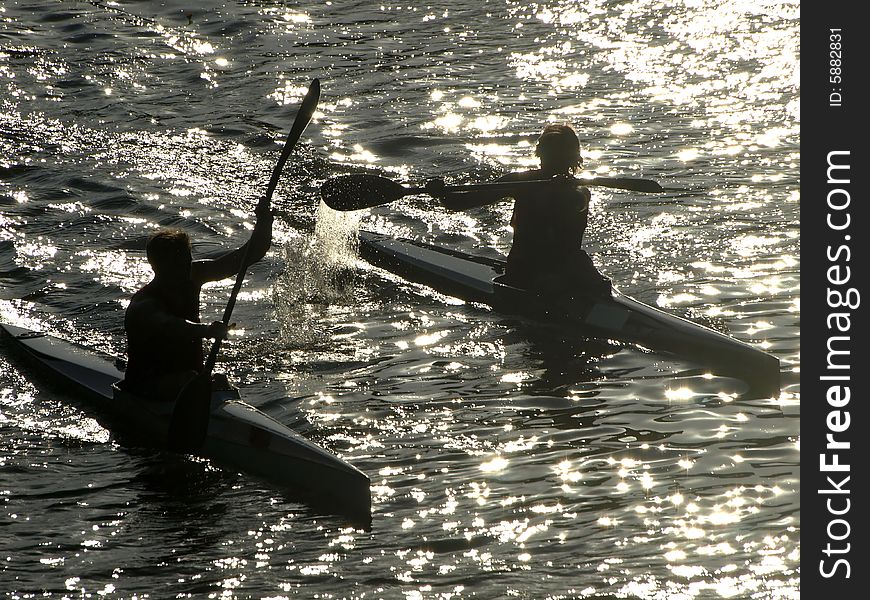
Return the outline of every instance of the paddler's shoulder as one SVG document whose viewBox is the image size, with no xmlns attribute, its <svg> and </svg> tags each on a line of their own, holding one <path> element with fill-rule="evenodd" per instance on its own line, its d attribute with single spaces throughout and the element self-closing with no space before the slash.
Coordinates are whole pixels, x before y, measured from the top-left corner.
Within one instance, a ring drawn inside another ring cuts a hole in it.
<svg viewBox="0 0 870 600">
<path fill-rule="evenodd" d="M 164 308 L 169 298 L 179 293 L 178 289 L 170 289 L 156 280 L 152 280 L 134 293 L 130 300 L 128 311 L 145 310 L 156 308 Z"/>
<path fill-rule="evenodd" d="M 150 300 L 155 294 L 154 290 L 155 284 L 153 280 L 146 284 L 137 290 L 132 296 L 130 302 L 131 304 L 136 303 L 140 303 L 144 301 Z"/>
</svg>

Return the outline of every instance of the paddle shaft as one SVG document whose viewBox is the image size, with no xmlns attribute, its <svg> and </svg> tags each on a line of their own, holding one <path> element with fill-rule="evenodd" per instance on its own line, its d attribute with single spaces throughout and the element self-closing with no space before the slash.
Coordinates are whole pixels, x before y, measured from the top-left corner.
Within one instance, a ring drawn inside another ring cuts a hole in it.
<svg viewBox="0 0 870 600">
<path fill-rule="evenodd" d="M 443 187 L 443 191 L 447 193 L 457 193 L 477 191 L 510 192 L 531 188 L 551 186 L 584 186 L 588 185 L 620 188 L 641 191 L 665 191 L 655 182 L 650 180 L 631 178 L 618 178 L 596 177 L 585 179 L 549 179 L 518 181 L 495 182 L 475 184 L 451 185 Z M 403 195 L 426 194 L 431 194 L 431 190 L 424 187 L 406 187 Z"/>
<path fill-rule="evenodd" d="M 212 347 L 202 371 L 187 383 L 178 394 L 168 430 L 168 443 L 171 448 L 184 452 L 194 452 L 201 448 L 206 439 L 210 417 L 211 391 L 211 376 L 221 345 L 222 339 L 216 339 Z M 276 188 L 282 169 L 294 147 L 312 118 L 321 94 L 319 80 L 314 79 L 301 105 L 278 161 L 274 169 L 265 195 L 258 205 L 258 215 L 269 208 L 272 196 Z M 224 325 L 228 324 L 247 269 L 251 245 L 250 240 L 246 245 L 239 271 L 223 316 Z"/>
<path fill-rule="evenodd" d="M 443 187 L 446 193 L 463 192 L 486 191 L 499 192 L 509 192 L 529 188 L 552 186 L 570 186 L 594 185 L 624 189 L 651 192 L 663 192 L 664 188 L 650 179 L 640 179 L 629 177 L 594 177 L 587 179 L 533 179 L 526 181 L 499 181 L 488 183 L 474 183 L 459 185 L 450 185 Z M 406 189 L 405 195 L 418 194 L 428 194 L 432 192 L 424 187 L 412 187 Z"/>
<path fill-rule="evenodd" d="M 322 198 L 326 205 L 335 210 L 346 211 L 358 210 L 387 204 L 409 195 L 425 194 L 438 196 L 483 191 L 508 196 L 518 191 L 539 188 L 595 185 L 642 192 L 657 193 L 665 191 L 657 182 L 648 179 L 616 177 L 572 178 L 561 178 L 521 181 L 505 181 L 475 184 L 444 186 L 408 187 L 381 176 L 370 174 L 351 174 L 334 177 L 326 181 L 321 188 Z"/>
<path fill-rule="evenodd" d="M 296 144 L 309 123 L 318 104 L 320 93 L 320 84 L 318 79 L 314 79 L 311 84 L 304 98 L 287 138 L 280 156 L 274 168 L 264 197 L 258 205 L 258 209 L 268 209 L 284 166 Z M 249 241 L 245 247 L 243 259 L 223 315 L 222 321 L 225 325 L 229 325 L 230 319 L 246 274 L 251 246 Z M 209 376 L 215 365 L 222 341 L 219 337 L 214 341 L 204 367 L 203 373 Z"/>
<path fill-rule="evenodd" d="M 495 182 L 475 184 L 450 185 L 444 186 L 443 192 L 448 193 L 457 193 L 477 191 L 510 192 L 523 188 L 536 187 L 543 184 L 548 185 L 552 185 L 553 181 L 543 180 L 530 180 L 519 182 Z M 422 194 L 432 194 L 432 191 L 424 187 L 405 187 L 403 196 Z"/>
</svg>

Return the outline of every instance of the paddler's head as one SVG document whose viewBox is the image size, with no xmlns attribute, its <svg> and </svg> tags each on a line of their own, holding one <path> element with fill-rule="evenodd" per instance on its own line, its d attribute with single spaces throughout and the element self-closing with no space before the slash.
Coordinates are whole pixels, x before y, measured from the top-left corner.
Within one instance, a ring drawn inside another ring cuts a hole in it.
<svg viewBox="0 0 870 600">
<path fill-rule="evenodd" d="M 577 134 L 570 124 L 564 123 L 553 123 L 547 125 L 543 130 L 537 142 L 535 153 L 540 159 L 542 169 L 555 173 L 574 173 L 583 166 L 579 140 Z"/>
<path fill-rule="evenodd" d="M 157 231 L 150 236 L 146 245 L 146 252 L 147 258 L 158 278 L 171 282 L 182 282 L 189 279 L 192 259 L 190 238 L 187 233 L 180 229 L 174 228 L 165 228 Z"/>
</svg>

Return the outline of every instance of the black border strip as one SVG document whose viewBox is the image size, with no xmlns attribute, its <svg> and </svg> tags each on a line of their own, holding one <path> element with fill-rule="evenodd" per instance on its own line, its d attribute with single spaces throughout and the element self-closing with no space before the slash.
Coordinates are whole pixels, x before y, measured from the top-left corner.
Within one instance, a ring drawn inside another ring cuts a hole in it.
<svg viewBox="0 0 870 600">
<path fill-rule="evenodd" d="M 866 388 L 862 364 L 868 308 L 860 304 L 870 299 L 865 293 L 870 254 L 868 246 L 865 182 L 868 175 L 863 129 L 866 123 L 867 99 L 861 94 L 869 56 L 865 22 L 859 16 L 860 3 L 836 2 L 802 4 L 801 12 L 801 302 L 801 590 L 807 598 L 864 598 L 867 590 L 863 572 L 870 542 L 867 536 L 867 482 L 870 460 Z M 825 470 L 821 462 L 831 465 L 835 461 L 849 470 Z M 828 447 L 828 434 L 840 445 Z"/>
</svg>

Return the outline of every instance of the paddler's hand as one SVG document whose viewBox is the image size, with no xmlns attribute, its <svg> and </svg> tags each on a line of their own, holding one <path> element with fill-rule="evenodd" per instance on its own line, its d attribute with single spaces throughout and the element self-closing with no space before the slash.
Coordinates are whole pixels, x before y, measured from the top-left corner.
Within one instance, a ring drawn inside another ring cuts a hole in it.
<svg viewBox="0 0 870 600">
<path fill-rule="evenodd" d="M 274 218 L 274 213 L 265 197 L 260 200 L 255 209 L 255 214 L 257 218 L 251 240 L 253 245 L 252 254 L 249 258 L 251 263 L 255 262 L 264 256 L 271 245 L 272 237 L 272 229 Z"/>
<path fill-rule="evenodd" d="M 446 189 L 446 185 L 443 179 L 438 178 L 429 180 L 425 185 L 424 188 L 427 194 L 436 198 L 441 199 L 447 195 Z"/>
<path fill-rule="evenodd" d="M 264 196 L 258 203 L 254 212 L 257 218 L 256 222 L 255 229 L 271 228 L 274 218 L 274 212 Z"/>
<path fill-rule="evenodd" d="M 228 336 L 228 332 L 234 325 L 227 326 L 221 321 L 216 321 L 206 326 L 204 338 L 218 340 L 225 340 Z"/>
</svg>

